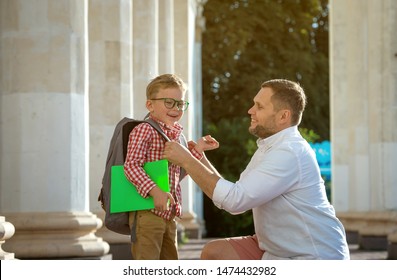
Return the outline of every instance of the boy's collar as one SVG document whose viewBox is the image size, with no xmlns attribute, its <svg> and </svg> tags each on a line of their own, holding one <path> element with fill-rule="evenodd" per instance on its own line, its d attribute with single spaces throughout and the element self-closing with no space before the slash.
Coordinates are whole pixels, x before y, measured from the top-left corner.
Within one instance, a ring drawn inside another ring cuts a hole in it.
<svg viewBox="0 0 397 280">
<path fill-rule="evenodd" d="M 156 118 L 151 115 L 153 114 L 150 114 L 149 117 L 158 123 L 159 123 L 160 126 L 170 130 L 177 129 L 181 129 L 181 125 L 178 123 L 176 123 L 172 126 L 168 125 Z"/>
</svg>

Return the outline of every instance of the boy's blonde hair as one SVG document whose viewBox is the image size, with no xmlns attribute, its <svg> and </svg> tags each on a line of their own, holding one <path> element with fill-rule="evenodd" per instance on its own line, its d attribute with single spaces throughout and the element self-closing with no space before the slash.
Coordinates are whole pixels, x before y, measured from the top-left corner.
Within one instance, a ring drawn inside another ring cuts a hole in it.
<svg viewBox="0 0 397 280">
<path fill-rule="evenodd" d="M 153 79 L 148 85 L 146 89 L 146 96 L 148 100 L 156 97 L 156 95 L 159 91 L 160 89 L 173 88 L 178 88 L 182 91 L 183 95 L 184 95 L 187 89 L 186 85 L 181 78 L 174 74 L 163 74 Z"/>
</svg>

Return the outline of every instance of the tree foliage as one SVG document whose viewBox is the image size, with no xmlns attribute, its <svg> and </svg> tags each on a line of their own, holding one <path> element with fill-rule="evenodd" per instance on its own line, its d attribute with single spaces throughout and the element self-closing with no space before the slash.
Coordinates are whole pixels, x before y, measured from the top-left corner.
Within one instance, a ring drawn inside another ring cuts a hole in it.
<svg viewBox="0 0 397 280">
<path fill-rule="evenodd" d="M 300 127 L 310 134 L 314 131 L 320 140 L 329 139 L 329 114 L 328 19 L 327 0 L 208 0 L 204 7 L 204 15 L 206 19 L 206 29 L 203 34 L 202 66 L 203 70 L 203 99 L 204 133 L 210 134 L 220 141 L 222 147 L 206 154 L 226 179 L 235 180 L 245 167 L 256 148 L 255 139 L 248 132 L 249 117 L 247 111 L 252 105 L 252 100 L 260 88 L 261 83 L 272 78 L 285 78 L 299 82 L 305 90 L 308 100 L 308 104 Z M 251 218 L 251 212 L 241 216 L 232 216 L 223 211 L 210 210 L 212 203 L 206 199 L 205 212 L 208 232 L 220 236 L 221 233 L 211 230 L 211 220 L 216 220 L 214 227 L 220 227 L 223 233 L 233 224 L 233 231 L 248 231 L 253 229 L 252 225 L 241 220 Z M 233 223 L 233 219 L 239 219 L 239 223 Z"/>
</svg>

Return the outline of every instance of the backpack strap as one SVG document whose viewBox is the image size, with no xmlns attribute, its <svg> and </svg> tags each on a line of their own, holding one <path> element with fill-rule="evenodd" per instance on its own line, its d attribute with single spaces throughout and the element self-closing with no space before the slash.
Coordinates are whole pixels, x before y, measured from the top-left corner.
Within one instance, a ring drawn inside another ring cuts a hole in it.
<svg viewBox="0 0 397 280">
<path fill-rule="evenodd" d="M 148 123 L 160 133 L 165 140 L 169 142 L 171 141 L 169 138 L 160 127 L 158 123 L 149 117 L 150 113 L 149 113 L 145 116 L 144 121 Z M 186 138 L 185 137 L 183 133 L 181 133 L 179 140 L 183 146 L 188 147 Z M 185 169 L 181 168 L 180 173 L 180 180 L 185 177 L 187 173 L 186 173 Z"/>
<path fill-rule="evenodd" d="M 184 134 L 181 133 L 180 138 L 179 138 L 182 145 L 186 147 L 188 147 L 187 141 L 184 135 Z M 186 170 L 185 169 L 181 167 L 180 172 L 180 180 L 184 178 L 187 174 Z"/>
<path fill-rule="evenodd" d="M 137 213 L 139 212 L 135 211 L 134 216 L 134 221 L 131 227 L 131 230 L 130 239 L 133 244 L 136 240 L 136 229 L 137 221 L 136 223 L 137 217 Z"/>
<path fill-rule="evenodd" d="M 145 122 L 150 124 L 153 128 L 155 128 L 158 133 L 168 142 L 172 141 L 169 138 L 160 127 L 158 123 L 152 119 L 148 118 L 150 119 L 145 119 Z"/>
</svg>

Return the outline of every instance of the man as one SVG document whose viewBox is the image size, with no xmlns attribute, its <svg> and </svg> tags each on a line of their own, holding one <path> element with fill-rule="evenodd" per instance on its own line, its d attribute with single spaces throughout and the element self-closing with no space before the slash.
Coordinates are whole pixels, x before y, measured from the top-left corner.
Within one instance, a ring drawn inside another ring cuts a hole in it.
<svg viewBox="0 0 397 280">
<path fill-rule="evenodd" d="M 257 137 L 258 149 L 236 183 L 224 180 L 204 156 L 200 162 L 185 149 L 176 143 L 167 143 L 163 157 L 184 168 L 207 196 L 211 198 L 216 206 L 233 214 L 237 214 L 252 209 L 255 229 L 255 235 L 251 236 L 222 239 L 210 242 L 204 247 L 201 257 L 205 259 L 350 259 L 343 226 L 336 216 L 334 209 L 327 199 L 324 185 L 314 153 L 307 142 L 301 136 L 298 129 L 306 103 L 306 97 L 303 90 L 296 82 L 280 79 L 265 81 L 253 101 L 254 105 L 248 111 L 251 117 L 249 132 Z"/>
</svg>

